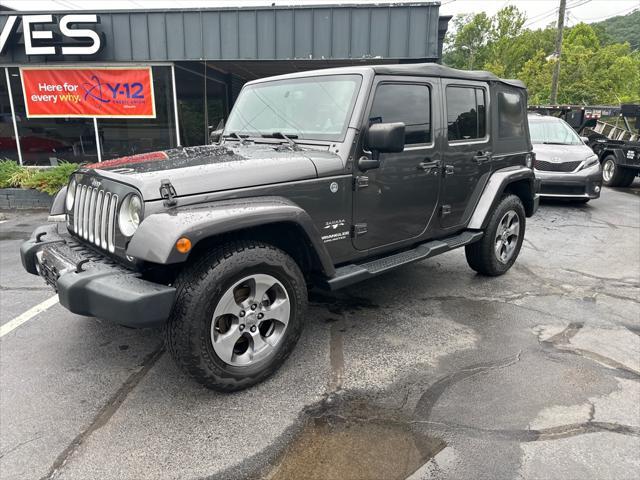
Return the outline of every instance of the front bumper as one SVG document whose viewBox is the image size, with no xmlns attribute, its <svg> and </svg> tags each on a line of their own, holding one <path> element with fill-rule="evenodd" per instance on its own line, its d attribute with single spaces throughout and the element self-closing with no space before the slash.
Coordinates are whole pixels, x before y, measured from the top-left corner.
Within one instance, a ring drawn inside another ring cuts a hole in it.
<svg viewBox="0 0 640 480">
<path fill-rule="evenodd" d="M 600 165 L 595 165 L 586 169 L 575 172 L 548 172 L 535 170 L 535 176 L 540 182 L 540 186 L 539 195 L 546 197 L 572 198 L 587 198 L 592 199 L 599 198 L 602 186 L 602 173 Z"/>
<path fill-rule="evenodd" d="M 58 234 L 58 224 L 49 224 L 37 228 L 30 239 L 22 244 L 20 251 L 22 264 L 26 271 L 32 274 L 39 275 L 58 292 L 60 303 L 72 312 L 81 315 L 90 316 L 137 328 L 158 326 L 166 322 L 175 299 L 175 288 L 144 280 L 139 273 L 126 269 L 99 253 L 83 245 L 67 234 Z"/>
</svg>

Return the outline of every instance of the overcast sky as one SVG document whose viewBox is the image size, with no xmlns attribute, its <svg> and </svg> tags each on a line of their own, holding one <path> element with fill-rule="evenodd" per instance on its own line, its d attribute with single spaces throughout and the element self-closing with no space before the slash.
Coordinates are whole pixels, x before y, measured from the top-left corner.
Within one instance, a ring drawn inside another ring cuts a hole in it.
<svg viewBox="0 0 640 480">
<path fill-rule="evenodd" d="M 391 2 L 380 1 L 376 2 L 357 0 L 336 1 L 328 0 L 151 0 L 0 0 L 0 5 L 20 10 L 41 10 L 45 11 L 89 9 L 95 11 L 114 9 L 153 9 L 255 6 L 262 6 L 274 4 L 282 6 L 295 5 L 374 3 L 382 4 Z M 542 27 L 556 19 L 559 0 L 441 0 L 440 15 L 451 14 L 485 12 L 490 16 L 504 6 L 511 4 L 515 5 L 526 13 L 529 20 L 526 26 L 533 28 Z M 589 23 L 599 21 L 608 17 L 627 14 L 640 6 L 640 0 L 568 0 L 568 24 L 572 25 L 582 21 Z M 418 3 L 415 1 L 397 0 L 391 3 Z"/>
</svg>

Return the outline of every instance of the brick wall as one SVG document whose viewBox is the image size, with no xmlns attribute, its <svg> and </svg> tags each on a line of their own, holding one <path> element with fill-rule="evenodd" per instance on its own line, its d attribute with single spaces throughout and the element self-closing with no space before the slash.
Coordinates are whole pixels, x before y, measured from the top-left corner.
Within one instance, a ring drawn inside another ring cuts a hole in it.
<svg viewBox="0 0 640 480">
<path fill-rule="evenodd" d="M 32 189 L 9 188 L 5 189 L 0 189 L 0 209 L 48 209 L 51 207 L 54 197 L 42 192 Z"/>
</svg>

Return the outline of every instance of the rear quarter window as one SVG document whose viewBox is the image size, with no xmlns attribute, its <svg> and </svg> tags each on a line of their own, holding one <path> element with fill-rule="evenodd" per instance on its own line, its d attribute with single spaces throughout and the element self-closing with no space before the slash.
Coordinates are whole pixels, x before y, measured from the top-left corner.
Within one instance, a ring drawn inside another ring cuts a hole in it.
<svg viewBox="0 0 640 480">
<path fill-rule="evenodd" d="M 521 93 L 499 91 L 498 96 L 498 138 L 507 138 L 520 137 L 525 135 L 524 124 L 526 120 L 523 97 Z"/>
</svg>

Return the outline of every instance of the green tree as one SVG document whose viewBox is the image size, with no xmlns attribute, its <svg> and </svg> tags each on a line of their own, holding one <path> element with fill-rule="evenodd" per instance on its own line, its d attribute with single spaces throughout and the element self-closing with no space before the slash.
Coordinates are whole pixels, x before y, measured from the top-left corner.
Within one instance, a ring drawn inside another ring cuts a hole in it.
<svg viewBox="0 0 640 480">
<path fill-rule="evenodd" d="M 501 77 L 518 78 L 524 81 L 528 88 L 530 103 L 543 104 L 549 102 L 552 71 L 555 60 L 551 55 L 554 49 L 555 28 L 551 26 L 543 29 L 531 30 L 525 28 L 526 17 L 517 8 L 510 6 L 500 10 L 495 16 L 489 17 L 484 14 L 458 16 L 454 21 L 443 59 L 445 63 L 456 68 L 489 70 Z M 612 32 L 599 25 L 594 26 L 581 23 L 566 30 L 563 42 L 558 102 L 562 103 L 585 104 L 613 104 L 640 100 L 640 52 L 628 43 L 611 43 Z"/>
</svg>

